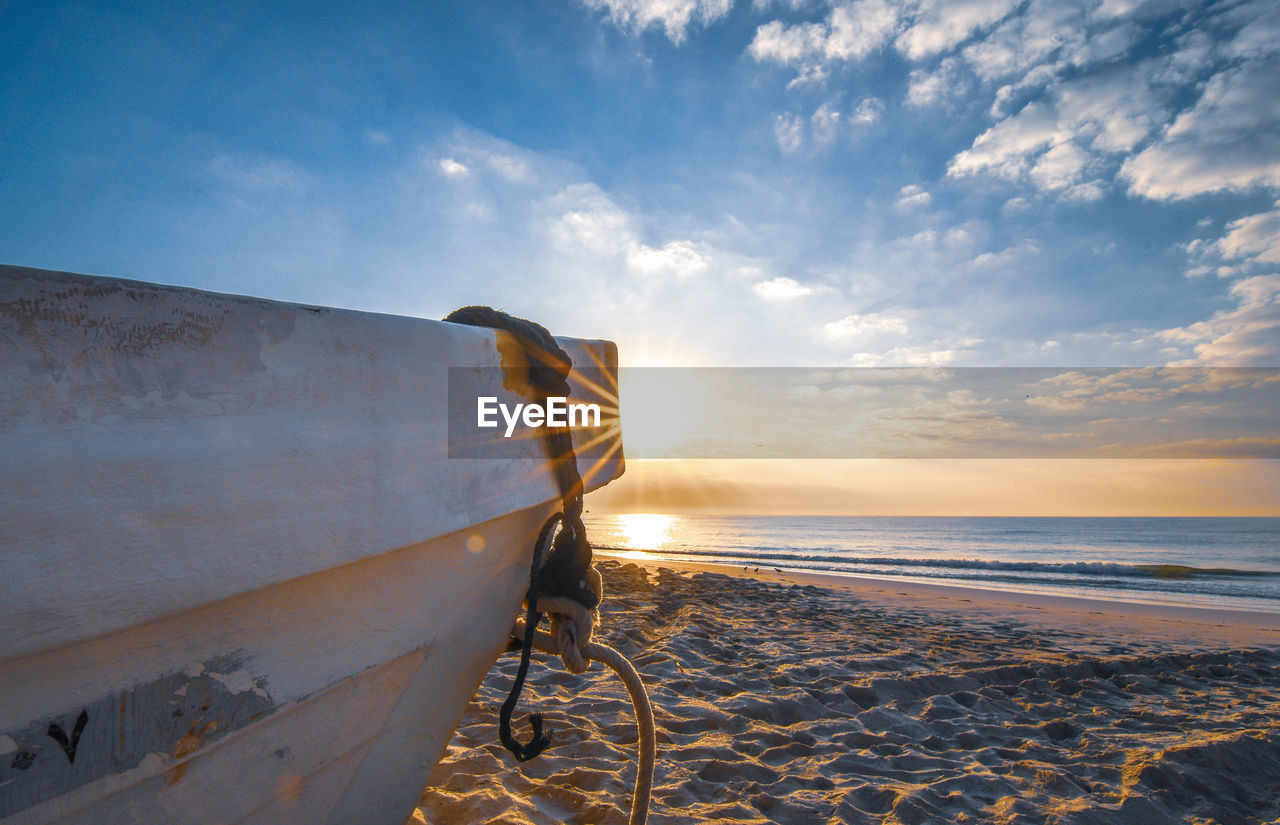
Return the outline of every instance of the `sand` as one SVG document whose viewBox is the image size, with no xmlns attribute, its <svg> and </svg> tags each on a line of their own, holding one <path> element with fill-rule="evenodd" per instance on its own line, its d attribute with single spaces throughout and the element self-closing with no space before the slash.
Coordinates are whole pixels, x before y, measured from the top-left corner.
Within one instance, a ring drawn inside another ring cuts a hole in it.
<svg viewBox="0 0 1280 825">
<path fill-rule="evenodd" d="M 659 754 L 650 822 L 828 823 L 1271 823 L 1280 818 L 1280 616 L 1125 604 L 847 578 L 663 569 L 603 561 L 606 594 L 601 637 L 631 657 L 648 685 L 657 716 Z M 625 823 L 635 768 L 635 728 L 623 687 L 598 665 L 584 677 L 571 676 L 553 658 L 537 655 L 517 716 L 519 737 L 528 738 L 523 713 L 540 709 L 555 732 L 551 750 L 520 765 L 497 741 L 497 713 L 516 669 L 516 655 L 502 657 L 472 700 L 413 817 L 429 823 Z"/>
</svg>

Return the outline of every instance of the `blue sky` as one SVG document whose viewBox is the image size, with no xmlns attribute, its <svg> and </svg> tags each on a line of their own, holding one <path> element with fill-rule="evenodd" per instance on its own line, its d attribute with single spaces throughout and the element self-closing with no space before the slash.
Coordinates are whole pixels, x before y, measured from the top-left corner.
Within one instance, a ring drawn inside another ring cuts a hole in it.
<svg viewBox="0 0 1280 825">
<path fill-rule="evenodd" d="M 225 4 L 0 2 L 0 261 L 431 318 L 464 304 L 488 303 L 540 321 L 559 334 L 614 338 L 630 365 L 1019 366 L 1280 365 L 1280 4 L 972 0 L 844 3 L 711 0 L 572 0 L 534 3 Z"/>
</svg>

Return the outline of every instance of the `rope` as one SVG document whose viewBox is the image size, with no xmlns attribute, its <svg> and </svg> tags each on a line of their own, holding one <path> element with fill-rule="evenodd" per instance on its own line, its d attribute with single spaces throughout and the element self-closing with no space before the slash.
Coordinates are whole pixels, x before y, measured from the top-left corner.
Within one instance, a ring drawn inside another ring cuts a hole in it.
<svg viewBox="0 0 1280 825">
<path fill-rule="evenodd" d="M 571 599 L 551 596 L 541 596 L 542 607 L 551 615 L 551 634 L 557 643 L 557 650 L 566 669 L 575 674 L 585 673 L 589 666 L 589 660 L 585 658 L 581 651 L 585 645 L 591 643 L 594 628 L 598 615 L 595 611 L 586 609 L 583 605 Z"/>
<path fill-rule="evenodd" d="M 526 678 L 531 656 L 531 639 L 526 639 L 523 644 L 519 667 L 512 687 L 500 710 L 499 738 L 503 745 L 521 762 L 532 759 L 548 747 L 551 741 L 550 731 L 543 733 L 543 716 L 539 713 L 530 714 L 529 718 L 533 733 L 528 743 L 520 743 L 511 732 L 511 719 Z M 527 625 L 536 627 L 542 618 L 538 608 L 537 575 L 541 565 L 543 550 L 559 518 L 554 516 L 544 524 L 535 543 L 531 569 L 530 586 L 526 594 L 527 612 L 525 620 Z"/>
<path fill-rule="evenodd" d="M 593 660 L 603 662 L 623 678 L 635 710 L 638 729 L 639 762 L 630 818 L 631 825 L 644 825 L 650 801 L 656 751 L 656 744 L 652 706 L 639 675 L 627 659 L 615 649 L 592 640 L 602 594 L 602 579 L 592 564 L 592 552 L 582 520 L 584 485 L 579 473 L 570 430 L 565 427 L 547 431 L 545 443 L 560 488 L 563 508 L 544 524 L 535 543 L 524 620 L 518 620 L 513 636 L 521 640 L 521 660 L 514 683 L 501 709 L 499 733 L 502 743 L 522 762 L 539 754 L 551 743 L 550 731 L 543 732 L 543 716 L 535 712 L 528 717 L 534 734 L 527 744 L 520 743 L 510 732 L 510 722 L 527 675 L 532 646 L 560 656 L 566 669 L 575 674 L 585 673 Z M 529 381 L 543 397 L 569 395 L 567 377 L 572 368 L 571 360 L 543 326 L 480 305 L 457 310 L 443 320 L 468 325 L 497 328 L 520 338 L 527 354 Z M 551 615 L 551 634 L 536 630 L 544 610 Z M 543 561 L 548 542 L 551 550 Z"/>
<path fill-rule="evenodd" d="M 535 544 L 529 587 L 526 595 L 527 619 L 535 628 L 540 618 L 537 603 L 540 592 L 572 596 L 593 609 L 600 601 L 599 575 L 595 575 L 595 590 L 589 589 L 592 555 L 581 520 L 584 486 L 579 474 L 571 434 L 567 427 L 547 431 L 545 443 L 555 471 L 562 498 L 562 514 L 554 516 L 545 523 Z M 529 381 L 544 399 L 551 395 L 567 396 L 570 390 L 567 377 L 572 368 L 572 361 L 544 326 L 485 306 L 468 306 L 455 311 L 444 318 L 446 322 L 497 329 L 516 336 L 521 343 L 527 363 Z M 500 713 L 499 737 L 504 746 L 521 762 L 531 759 L 550 746 L 550 732 L 543 733 L 541 713 L 529 715 L 533 733 L 528 743 L 521 743 L 511 732 L 511 718 L 523 687 L 531 652 L 527 642 L 523 647 L 519 671 Z M 553 539 L 549 553 L 543 563 L 543 553 L 548 539 Z"/>
<path fill-rule="evenodd" d="M 576 652 L 587 661 L 599 661 L 615 671 L 626 687 L 635 711 L 638 730 L 638 763 L 629 821 L 629 825 L 645 825 L 651 796 L 656 756 L 656 739 L 654 715 L 651 703 L 639 674 L 625 656 L 612 647 L 596 642 L 588 642 L 576 647 Z M 530 635 L 525 632 L 527 624 L 518 620 L 512 635 L 528 644 L 530 638 L 540 651 L 565 657 L 565 649 L 558 637 L 539 630 Z"/>
<path fill-rule="evenodd" d="M 513 316 L 486 306 L 469 306 L 454 311 L 442 320 L 449 322 L 505 330 L 521 340 L 530 362 L 528 366 L 530 383 L 547 395 L 567 396 L 569 389 L 567 377 L 571 369 L 571 360 L 546 328 L 534 322 Z"/>
<path fill-rule="evenodd" d="M 562 526 L 545 564 L 539 574 L 541 591 L 574 598 L 592 608 L 598 605 L 602 596 L 597 575 L 594 581 L 582 572 L 591 569 L 592 553 L 581 518 L 585 486 L 580 476 L 570 430 L 566 427 L 546 429 L 544 442 L 556 476 L 562 499 Z M 526 354 L 529 382 L 541 393 L 544 403 L 547 396 L 569 396 L 567 377 L 572 369 L 572 361 L 547 330 L 539 324 L 484 306 L 470 306 L 454 311 L 443 320 L 449 322 L 504 330 L 520 339 Z"/>
<path fill-rule="evenodd" d="M 615 671 L 627 688 L 637 720 L 639 757 L 629 825 L 644 825 L 649 808 L 656 755 L 655 721 L 651 703 L 639 674 L 625 657 L 614 648 L 591 640 L 599 617 L 597 612 L 570 598 L 541 594 L 535 596 L 537 607 L 551 616 L 551 634 L 537 629 L 532 635 L 525 632 L 526 627 L 537 627 L 537 620 L 518 620 L 513 634 L 527 648 L 531 641 L 541 651 L 560 656 L 565 668 L 575 674 L 586 673 L 592 661 L 600 661 Z"/>
</svg>

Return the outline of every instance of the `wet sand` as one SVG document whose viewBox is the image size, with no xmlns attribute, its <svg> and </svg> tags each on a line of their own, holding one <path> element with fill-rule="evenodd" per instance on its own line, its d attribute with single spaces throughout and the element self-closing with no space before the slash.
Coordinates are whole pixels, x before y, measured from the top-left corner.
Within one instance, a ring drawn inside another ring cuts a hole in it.
<svg viewBox="0 0 1280 825">
<path fill-rule="evenodd" d="M 746 823 L 1270 823 L 1280 817 L 1280 616 L 987 592 L 957 587 L 713 568 L 680 571 L 602 561 L 607 596 L 599 636 L 631 657 L 648 686 L 657 717 L 659 751 L 651 823 L 718 821 Z M 551 750 L 521 765 L 497 742 L 497 714 L 516 670 L 516 655 L 501 658 L 468 707 L 413 820 L 431 823 L 625 823 L 635 768 L 635 728 L 625 690 L 598 665 L 582 678 L 566 673 L 555 658 L 537 655 L 516 717 L 518 737 L 528 738 L 524 713 L 541 710 L 555 733 Z"/>
</svg>

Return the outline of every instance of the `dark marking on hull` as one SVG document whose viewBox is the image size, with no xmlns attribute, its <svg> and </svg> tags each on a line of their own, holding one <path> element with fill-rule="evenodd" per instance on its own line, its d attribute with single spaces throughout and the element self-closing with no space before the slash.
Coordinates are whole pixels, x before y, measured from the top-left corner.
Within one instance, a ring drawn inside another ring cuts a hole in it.
<svg viewBox="0 0 1280 825">
<path fill-rule="evenodd" d="M 35 759 L 36 754 L 29 751 L 19 751 L 14 757 L 11 763 L 11 767 L 16 770 L 28 770 Z"/>
<path fill-rule="evenodd" d="M 18 745 L 13 758 L 0 761 L 0 821 L 11 815 L 106 776 L 135 768 L 150 754 L 181 760 L 190 757 L 202 748 L 278 709 L 261 679 L 250 680 L 244 675 L 246 656 L 235 654 L 217 657 L 128 690 L 104 696 L 81 708 L 62 709 L 50 716 L 34 720 L 20 730 L 3 732 Z M 165 775 L 168 783 L 180 781 L 188 763 L 180 761 Z M 248 683 L 249 688 L 231 690 L 228 681 L 239 688 Z M 75 719 L 67 733 L 68 719 Z"/>
<path fill-rule="evenodd" d="M 86 710 L 82 710 L 77 719 L 70 738 L 57 723 L 50 724 L 47 730 L 47 735 L 54 739 L 61 747 L 67 758 L 69 764 L 74 764 L 77 748 L 85 727 L 88 722 L 88 714 Z"/>
</svg>

